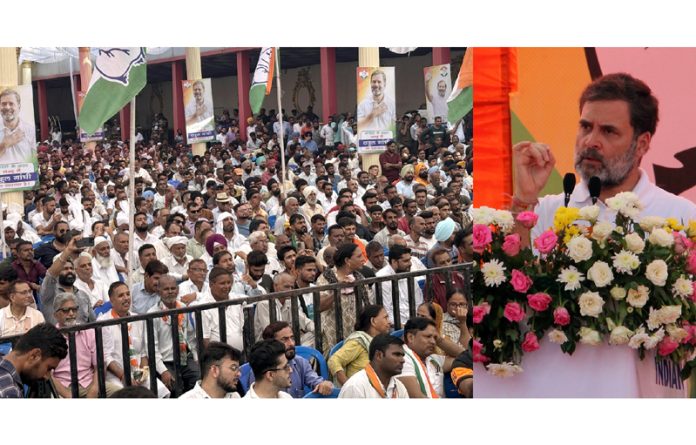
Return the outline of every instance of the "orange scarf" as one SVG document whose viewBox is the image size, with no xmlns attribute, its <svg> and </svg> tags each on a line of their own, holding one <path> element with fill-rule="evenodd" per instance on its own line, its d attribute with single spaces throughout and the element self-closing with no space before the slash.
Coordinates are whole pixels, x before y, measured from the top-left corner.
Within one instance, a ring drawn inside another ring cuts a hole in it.
<svg viewBox="0 0 696 445">
<path fill-rule="evenodd" d="M 365 369 L 370 383 L 373 388 L 377 391 L 381 398 L 387 398 L 386 392 L 379 378 L 370 363 L 368 363 Z M 395 385 L 392 392 L 392 398 L 396 398 L 397 393 Z"/>
<path fill-rule="evenodd" d="M 427 389 L 430 394 L 431 398 L 436 399 L 440 397 L 436 392 L 430 381 L 426 366 L 423 363 L 414 350 L 411 358 L 416 360 L 420 366 L 416 366 L 416 363 L 414 361 L 414 369 L 422 391 L 425 393 Z M 423 377 L 421 374 L 421 368 L 423 371 Z M 425 383 L 427 383 L 427 388 L 425 387 Z"/>
</svg>

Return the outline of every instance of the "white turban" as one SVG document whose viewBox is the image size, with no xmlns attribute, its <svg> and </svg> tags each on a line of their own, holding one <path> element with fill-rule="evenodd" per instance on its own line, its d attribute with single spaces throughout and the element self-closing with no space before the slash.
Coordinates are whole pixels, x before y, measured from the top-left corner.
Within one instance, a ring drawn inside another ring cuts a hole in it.
<svg viewBox="0 0 696 445">
<path fill-rule="evenodd" d="M 181 236 L 175 236 L 173 237 L 165 238 L 164 243 L 167 247 L 167 248 L 171 249 L 171 247 L 177 244 L 182 244 L 186 245 L 188 241 L 187 237 Z"/>
<path fill-rule="evenodd" d="M 99 236 L 94 238 L 94 245 L 95 247 L 104 242 L 108 243 L 110 247 L 112 246 L 109 238 L 104 236 Z"/>
</svg>

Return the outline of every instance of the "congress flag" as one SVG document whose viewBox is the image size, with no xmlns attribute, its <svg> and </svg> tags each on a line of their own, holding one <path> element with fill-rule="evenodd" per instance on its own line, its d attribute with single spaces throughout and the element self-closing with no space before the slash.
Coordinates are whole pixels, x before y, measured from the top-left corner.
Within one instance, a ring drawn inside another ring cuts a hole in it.
<svg viewBox="0 0 696 445">
<path fill-rule="evenodd" d="M 452 123 L 456 122 L 470 112 L 473 107 L 473 48 L 467 48 L 459 73 L 456 84 L 447 102 L 448 110 L 448 121 Z"/>
<path fill-rule="evenodd" d="M 106 121 L 120 110 L 143 89 L 146 83 L 146 71 L 145 48 L 133 47 L 125 47 L 121 48 L 98 48 L 97 55 L 89 87 L 82 106 L 79 117 L 79 126 L 84 133 L 92 134 Z"/>
<path fill-rule="evenodd" d="M 264 96 L 270 94 L 274 70 L 275 58 L 275 48 L 271 47 L 262 48 L 254 74 L 249 95 L 249 100 L 252 112 L 254 114 L 258 113 L 264 100 Z"/>
</svg>

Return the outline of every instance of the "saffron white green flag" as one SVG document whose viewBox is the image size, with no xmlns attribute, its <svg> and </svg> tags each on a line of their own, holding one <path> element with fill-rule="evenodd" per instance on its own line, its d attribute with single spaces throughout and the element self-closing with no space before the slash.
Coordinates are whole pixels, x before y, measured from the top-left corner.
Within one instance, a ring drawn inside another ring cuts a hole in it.
<svg viewBox="0 0 696 445">
<path fill-rule="evenodd" d="M 253 115 L 259 112 L 265 96 L 270 94 L 274 69 L 275 57 L 275 48 L 271 47 L 262 48 L 254 74 L 249 95 L 249 101 Z"/>
<path fill-rule="evenodd" d="M 142 90 L 146 83 L 146 71 L 145 48 L 135 47 L 125 47 L 123 48 L 98 48 L 97 55 L 89 87 L 79 114 L 79 125 L 82 131 L 88 134 L 92 134 L 107 120 L 118 112 L 133 98 Z"/>
<path fill-rule="evenodd" d="M 473 48 L 467 48 L 458 76 L 455 87 L 452 92 L 447 102 L 448 108 L 448 121 L 452 123 L 456 122 L 467 114 L 473 109 Z"/>
</svg>

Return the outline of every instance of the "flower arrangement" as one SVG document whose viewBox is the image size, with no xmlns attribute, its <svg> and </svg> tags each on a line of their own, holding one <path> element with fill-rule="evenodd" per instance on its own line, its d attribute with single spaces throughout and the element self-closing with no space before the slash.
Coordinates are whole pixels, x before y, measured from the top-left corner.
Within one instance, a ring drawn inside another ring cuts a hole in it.
<svg viewBox="0 0 696 445">
<path fill-rule="evenodd" d="M 578 343 L 595 346 L 602 343 L 635 349 L 642 359 L 649 350 L 685 365 L 681 376 L 687 378 L 696 362 L 689 362 L 696 346 L 696 284 L 693 279 L 696 267 L 696 220 L 685 226 L 675 219 L 649 216 L 636 221 L 642 206 L 635 193 L 623 192 L 605 202 L 616 215 L 614 223 L 597 221 L 601 210 L 595 205 L 578 209 L 562 207 L 555 212 L 553 225 L 533 240 L 533 249 L 523 247 L 519 234 L 513 233 L 515 221 L 529 230 L 537 224 L 538 216 L 532 212 L 522 212 L 514 218 L 510 212 L 482 207 L 474 211 L 473 246 L 476 258 L 473 318 L 475 335 L 473 348 L 474 360 L 485 365 L 490 373 L 504 378 L 522 372 L 522 357 L 539 349 L 539 342 L 545 336 L 565 353 L 572 354 Z"/>
</svg>

